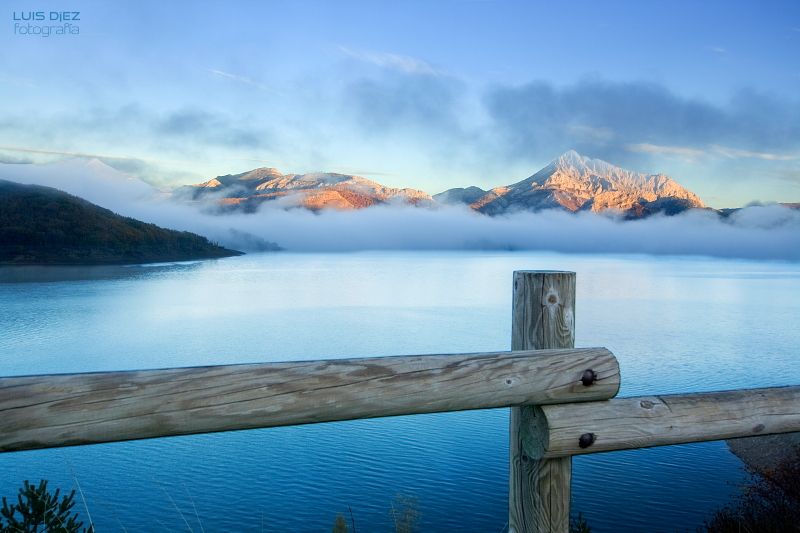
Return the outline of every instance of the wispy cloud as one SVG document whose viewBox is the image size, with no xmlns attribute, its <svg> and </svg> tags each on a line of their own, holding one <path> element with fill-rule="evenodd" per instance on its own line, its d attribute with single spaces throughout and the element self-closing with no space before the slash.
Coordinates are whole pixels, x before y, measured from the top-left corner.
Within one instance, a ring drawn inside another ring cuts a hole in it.
<svg viewBox="0 0 800 533">
<path fill-rule="evenodd" d="M 233 148 L 243 147 L 252 149 L 265 147 L 271 141 L 271 136 L 264 132 L 257 131 L 239 121 L 233 121 L 221 115 L 198 108 L 185 108 L 173 111 L 157 119 L 153 126 L 156 133 L 176 138 L 185 138 L 191 141 L 201 140 L 206 143 Z"/>
<path fill-rule="evenodd" d="M 12 156 L 0 153 L 0 163 L 9 164 L 33 164 L 34 160 L 30 158 L 24 157 L 20 157 Z"/>
<path fill-rule="evenodd" d="M 659 145 L 646 143 L 627 144 L 627 149 L 633 152 L 667 156 L 676 156 L 687 159 L 692 160 L 703 157 L 717 156 L 729 159 L 757 159 L 769 161 L 792 161 L 797 160 L 800 156 L 796 155 L 765 152 L 749 150 L 738 149 L 720 145 L 711 145 L 703 149 L 684 146 L 677 146 Z"/>
<path fill-rule="evenodd" d="M 188 104 L 182 107 L 153 109 L 137 103 L 115 107 L 89 103 L 72 111 L 53 113 L 8 109 L 0 115 L 0 144 L 59 152 L 50 155 L 97 157 L 139 177 L 162 183 L 177 179 L 177 172 L 205 173 L 209 167 L 221 174 L 259 166 L 276 166 L 285 171 L 328 171 L 344 167 L 400 172 L 406 179 L 431 179 L 439 182 L 429 185 L 399 180 L 397 184 L 426 188 L 505 183 L 570 149 L 629 168 L 674 173 L 682 168 L 671 164 L 680 159 L 698 162 L 695 175 L 719 174 L 719 179 L 767 176 L 767 170 L 796 165 L 800 158 L 800 99 L 746 90 L 735 93 L 730 100 L 719 102 L 684 96 L 659 83 L 608 81 L 591 77 L 563 86 L 540 80 L 521 85 L 492 85 L 480 93 L 472 91 L 467 83 L 450 75 L 429 75 L 437 70 L 422 61 L 346 50 L 388 69 L 327 86 L 316 99 L 306 94 L 292 94 L 305 105 L 302 117 L 290 110 L 277 121 L 269 109 L 253 106 L 232 114 L 229 108 Z M 226 165 L 225 160 L 242 161 L 250 157 L 254 165 Z M 153 160 L 150 167 L 136 166 L 140 155 Z M 179 159 L 187 162 L 157 168 L 162 162 Z M 237 83 L 235 78 L 200 71 Z"/>
<path fill-rule="evenodd" d="M 730 159 L 735 159 L 748 158 L 765 160 L 770 161 L 792 161 L 797 160 L 800 156 L 796 155 L 765 152 L 737 149 L 724 146 L 715 145 L 710 148 L 716 153 Z"/>
<path fill-rule="evenodd" d="M 46 156 L 33 159 L 27 158 L 16 161 L 12 158 L 0 157 L 0 163 L 40 163 L 54 161 L 58 161 L 62 158 L 89 159 L 97 160 L 118 171 L 152 184 L 167 186 L 175 179 L 190 179 L 197 180 L 198 176 L 181 170 L 175 171 L 191 162 L 184 160 L 176 160 L 142 157 L 114 155 L 103 153 L 69 150 L 16 146 L 0 146 L 0 150 L 4 151 L 28 154 L 35 156 Z M 172 170 L 168 170 L 171 166 Z"/>
<path fill-rule="evenodd" d="M 795 159 L 800 152 L 800 101 L 746 90 L 736 93 L 728 102 L 719 104 L 676 94 L 661 84 L 640 82 L 614 82 L 587 78 L 575 84 L 560 87 L 542 80 L 521 86 L 493 88 L 486 96 L 485 107 L 499 138 L 499 150 L 506 150 L 508 156 L 534 160 L 542 154 L 557 154 L 570 148 L 624 165 L 640 163 L 634 156 L 665 154 L 687 158 L 697 158 L 707 154 L 728 158 L 748 158 L 766 161 L 785 161 Z M 603 137 L 580 136 L 571 128 L 572 123 L 613 133 Z"/>
<path fill-rule="evenodd" d="M 179 183 L 192 183 L 207 180 L 210 176 L 191 171 L 192 166 L 196 161 L 185 159 L 161 158 L 114 155 L 89 151 L 71 150 L 65 150 L 24 146 L 10 146 L 0 145 L 0 151 L 45 156 L 44 158 L 22 158 L 0 154 L 0 163 L 42 163 L 58 161 L 64 158 L 69 159 L 95 159 L 121 172 L 150 184 L 168 189 Z M 244 158 L 221 158 L 221 160 L 236 163 L 247 161 L 268 162 L 264 160 Z"/>
<path fill-rule="evenodd" d="M 417 58 L 399 54 L 358 50 L 343 46 L 338 46 L 339 51 L 351 58 L 383 68 L 395 70 L 408 74 L 434 76 L 438 76 L 445 75 L 445 72 L 434 67 L 425 61 Z"/>
<path fill-rule="evenodd" d="M 725 54 L 727 53 L 727 49 L 723 47 L 719 46 L 709 46 L 708 49 L 713 52 L 717 54 Z"/>
<path fill-rule="evenodd" d="M 594 141 L 603 142 L 611 141 L 614 137 L 614 133 L 610 128 L 589 126 L 584 124 L 573 124 L 566 126 L 566 129 L 578 138 Z"/>
<path fill-rule="evenodd" d="M 127 154 L 136 153 L 149 154 L 155 162 L 168 160 L 173 158 L 194 161 L 213 148 L 224 150 L 217 153 L 217 160 L 234 155 L 247 156 L 241 151 L 262 151 L 271 147 L 276 138 L 263 121 L 256 121 L 250 116 L 232 116 L 224 112 L 196 107 L 185 107 L 157 112 L 135 104 L 113 107 L 96 107 L 80 108 L 68 113 L 51 114 L 39 113 L 23 114 L 0 113 L 0 142 L 15 148 L 50 151 L 57 155 L 111 159 L 139 159 L 123 156 L 111 155 L 108 151 L 124 150 Z M 86 146 L 92 147 L 84 152 Z"/>
<path fill-rule="evenodd" d="M 244 76 L 215 69 L 206 69 L 207 71 L 215 76 L 251 86 L 263 91 L 278 92 L 271 87 L 246 76 Z"/>
<path fill-rule="evenodd" d="M 335 167 L 334 171 L 346 174 L 352 175 L 363 176 L 361 177 L 368 176 L 391 177 L 397 177 L 396 173 L 380 171 L 376 171 L 358 168 L 348 167 Z"/>
<path fill-rule="evenodd" d="M 392 76 L 387 79 L 365 78 L 347 85 L 343 93 L 345 108 L 352 113 L 351 120 L 365 133 L 374 139 L 376 135 L 390 135 L 395 133 L 408 134 L 413 130 L 417 137 L 428 134 L 435 135 L 440 146 L 447 140 L 461 136 L 461 119 L 460 106 L 462 102 L 463 87 L 450 78 L 426 76 Z M 440 136 L 444 133 L 448 138 Z"/>
<path fill-rule="evenodd" d="M 771 175 L 782 181 L 787 182 L 791 184 L 797 188 L 800 188 L 800 168 L 783 168 L 775 170 L 768 171 Z"/>
<path fill-rule="evenodd" d="M 138 158 L 94 153 L 77 151 L 67 151 L 36 148 L 15 146 L 4 146 L 0 145 L 0 150 L 45 155 L 54 155 L 72 157 L 78 157 L 117 160 L 115 159 L 136 161 L 141 159 Z"/>
<path fill-rule="evenodd" d="M 707 155 L 707 151 L 688 147 L 659 145 L 646 143 L 627 144 L 627 149 L 633 152 L 669 156 L 676 156 L 692 160 Z"/>
</svg>

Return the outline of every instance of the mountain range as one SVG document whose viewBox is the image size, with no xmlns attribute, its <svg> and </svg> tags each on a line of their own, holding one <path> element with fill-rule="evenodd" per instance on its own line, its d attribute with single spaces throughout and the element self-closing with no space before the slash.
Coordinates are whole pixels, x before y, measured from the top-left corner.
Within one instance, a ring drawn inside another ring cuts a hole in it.
<svg viewBox="0 0 800 533">
<path fill-rule="evenodd" d="M 522 249 L 547 247 L 536 229 L 557 223 L 581 248 L 617 250 L 618 243 L 608 232 L 621 217 L 562 216 L 554 210 L 589 212 L 612 208 L 625 213 L 626 218 L 639 218 L 653 212 L 669 213 L 703 205 L 699 198 L 665 176 L 634 173 L 568 152 L 529 178 L 489 190 L 476 187 L 449 190 L 432 197 L 421 191 L 387 187 L 368 179 L 342 174 L 283 174 L 271 168 L 223 177 L 199 185 L 166 192 L 96 160 L 74 158 L 47 164 L 0 164 L 0 178 L 19 183 L 0 182 L 0 264 L 74 264 L 167 261 L 235 254 L 234 250 L 269 251 L 284 247 L 298 250 L 439 247 L 496 247 Z M 736 227 L 770 229 L 764 236 L 796 233 L 798 204 L 782 204 L 785 209 L 768 205 L 742 209 L 706 209 L 697 216 L 675 218 L 669 227 L 699 232 L 703 228 L 722 238 L 720 246 L 754 236 L 745 231 L 732 238 Z M 342 216 L 331 212 L 383 204 L 429 205 L 425 208 L 362 210 L 358 216 Z M 549 209 L 554 212 L 538 219 L 503 215 L 518 210 Z M 205 238 L 182 231 L 167 231 L 164 227 L 197 232 L 233 250 L 217 248 Z M 661 250 L 659 242 L 642 242 L 638 250 Z M 263 217 L 240 214 L 264 204 Z M 308 209 L 327 210 L 330 217 L 308 216 Z M 695 253 L 697 240 L 688 239 L 688 253 Z M 632 231 L 619 224 L 620 240 Z M 443 208 L 452 203 L 464 205 L 459 208 Z M 779 244 L 794 251 L 794 244 Z"/>
<path fill-rule="evenodd" d="M 433 196 L 436 202 L 450 204 L 465 204 L 484 214 L 495 215 L 518 211 L 539 211 L 543 209 L 559 208 L 574 212 L 589 210 L 595 212 L 615 210 L 635 218 L 659 212 L 673 214 L 692 208 L 705 208 L 704 204 L 698 196 L 680 185 L 668 176 L 661 174 L 650 175 L 629 171 L 600 160 L 587 158 L 574 151 L 568 151 L 531 176 L 514 184 L 497 187 L 487 191 L 474 186 L 462 189 L 451 189 Z"/>
<path fill-rule="evenodd" d="M 265 201 L 276 201 L 278 205 L 285 207 L 302 207 L 313 211 L 328 209 L 352 210 L 393 202 L 416 205 L 432 203 L 432 197 L 423 191 L 407 188 L 392 188 L 359 176 L 331 173 L 283 174 L 273 168 L 259 168 L 241 174 L 220 176 L 199 184 L 182 187 L 173 192 L 176 196 L 196 200 L 212 198 L 222 208 L 238 208 L 251 212 Z"/>
<path fill-rule="evenodd" d="M 448 205 L 466 205 L 478 212 L 489 215 L 499 215 L 519 211 L 536 211 L 555 208 L 573 212 L 614 210 L 629 218 L 638 218 L 657 213 L 674 214 L 693 208 L 705 208 L 704 203 L 698 196 L 664 174 L 644 174 L 627 170 L 598 159 L 592 159 L 570 150 L 531 176 L 518 182 L 485 190 L 475 186 L 450 189 L 432 196 L 423 191 L 407 188 L 392 188 L 359 176 L 331 173 L 284 174 L 273 168 L 259 168 L 240 174 L 220 176 L 199 184 L 182 187 L 173 192 L 176 197 L 195 202 L 211 201 L 221 209 L 241 209 L 252 212 L 265 202 L 276 202 L 276 207 L 300 207 L 316 211 L 323 209 L 353 210 L 383 204 L 393 204 L 425 206 Z"/>
</svg>

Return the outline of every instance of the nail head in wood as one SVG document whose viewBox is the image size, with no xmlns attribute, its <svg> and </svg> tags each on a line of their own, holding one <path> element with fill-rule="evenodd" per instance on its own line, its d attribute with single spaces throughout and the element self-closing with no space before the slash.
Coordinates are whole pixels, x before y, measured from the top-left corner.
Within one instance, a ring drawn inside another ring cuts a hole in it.
<svg viewBox="0 0 800 533">
<path fill-rule="evenodd" d="M 596 372 L 591 369 L 587 369 L 582 373 L 581 381 L 584 386 L 590 386 L 596 382 L 598 377 Z"/>
<path fill-rule="evenodd" d="M 579 441 L 579 447 L 583 449 L 587 448 L 594 443 L 596 439 L 596 435 L 593 433 L 585 433 L 580 436 Z"/>
</svg>

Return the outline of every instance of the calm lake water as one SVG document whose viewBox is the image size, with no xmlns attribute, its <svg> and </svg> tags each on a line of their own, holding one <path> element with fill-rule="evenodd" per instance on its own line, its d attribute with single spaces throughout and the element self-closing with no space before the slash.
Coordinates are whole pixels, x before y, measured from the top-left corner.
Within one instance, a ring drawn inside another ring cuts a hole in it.
<svg viewBox="0 0 800 533">
<path fill-rule="evenodd" d="M 527 253 L 259 254 L 208 262 L 126 267 L 0 269 L 0 376 L 344 357 L 505 350 L 510 346 L 511 271 L 521 269 L 575 270 L 578 274 L 576 324 L 577 346 L 606 346 L 618 356 L 622 372 L 622 396 L 800 383 L 796 350 L 800 342 L 800 264 L 732 261 L 693 258 L 612 257 Z M 98 531 L 293 531 L 329 531 L 337 513 L 353 513 L 358 533 L 391 531 L 391 504 L 397 493 L 418 499 L 421 531 L 503 532 L 507 518 L 507 409 L 499 409 L 315 425 L 162 439 L 0 455 L 0 495 L 12 496 L 23 480 L 45 478 L 68 491 L 79 481 Z M 745 476 L 741 462 L 719 442 L 586 456 L 574 459 L 573 510 L 582 512 L 595 532 L 691 531 L 737 491 Z"/>
</svg>

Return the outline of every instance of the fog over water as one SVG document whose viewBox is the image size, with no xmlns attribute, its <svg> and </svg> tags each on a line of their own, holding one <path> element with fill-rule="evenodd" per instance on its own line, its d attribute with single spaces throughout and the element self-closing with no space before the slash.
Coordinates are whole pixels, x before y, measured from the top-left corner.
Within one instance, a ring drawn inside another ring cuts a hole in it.
<svg viewBox="0 0 800 533">
<path fill-rule="evenodd" d="M 170 228 L 193 231 L 229 247 L 246 251 L 258 251 L 273 242 L 290 251 L 417 250 L 541 250 L 565 252 L 674 254 L 740 258 L 794 260 L 800 259 L 800 211 L 777 205 L 753 206 L 742 209 L 725 219 L 712 212 L 695 210 L 671 217 L 655 216 L 642 220 L 624 221 L 613 216 L 550 210 L 536 213 L 522 212 L 505 216 L 490 217 L 476 213 L 465 207 L 443 206 L 433 209 L 391 205 L 378 206 L 356 211 L 326 211 L 315 213 L 302 209 L 286 209 L 264 204 L 257 213 L 216 215 L 204 212 L 197 206 L 178 203 L 170 195 L 95 160 L 73 159 L 45 165 L 21 164 L 0 164 L 0 179 L 51 186 L 76 195 L 121 214 Z"/>
</svg>

